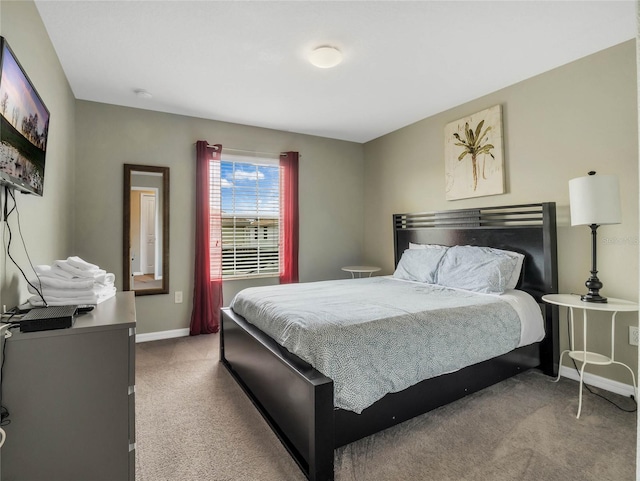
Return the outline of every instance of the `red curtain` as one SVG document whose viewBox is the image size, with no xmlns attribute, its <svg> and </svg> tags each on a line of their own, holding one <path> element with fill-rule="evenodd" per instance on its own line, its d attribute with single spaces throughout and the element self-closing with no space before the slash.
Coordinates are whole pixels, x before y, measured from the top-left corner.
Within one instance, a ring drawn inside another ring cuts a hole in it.
<svg viewBox="0 0 640 481">
<path fill-rule="evenodd" d="M 280 254 L 280 284 L 299 282 L 298 269 L 299 216 L 298 211 L 298 164 L 299 156 L 298 152 L 287 152 L 280 155 L 281 197 L 280 213 L 282 225 L 281 229 Z"/>
<path fill-rule="evenodd" d="M 222 274 L 221 260 L 222 256 L 221 237 L 220 165 L 222 145 L 218 144 L 211 146 L 205 141 L 197 141 L 196 146 L 196 231 L 195 254 L 195 274 L 193 304 L 190 327 L 190 335 L 206 334 L 218 332 L 220 324 L 220 309 L 222 305 Z"/>
</svg>

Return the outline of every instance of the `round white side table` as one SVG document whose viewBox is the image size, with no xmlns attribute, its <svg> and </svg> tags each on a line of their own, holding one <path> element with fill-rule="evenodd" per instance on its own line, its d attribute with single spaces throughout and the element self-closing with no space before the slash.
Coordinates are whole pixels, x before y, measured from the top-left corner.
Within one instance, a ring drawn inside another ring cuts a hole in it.
<svg viewBox="0 0 640 481">
<path fill-rule="evenodd" d="M 358 273 L 358 277 L 363 277 L 363 274 L 367 274 L 370 278 L 372 273 L 380 271 L 381 269 L 380 267 L 372 266 L 346 266 L 341 268 L 343 271 L 350 272 L 353 279 Z"/>
<path fill-rule="evenodd" d="M 639 310 L 640 306 L 633 302 L 621 299 L 609 298 L 607 303 L 586 302 L 581 300 L 579 295 L 569 294 L 550 294 L 542 296 L 542 300 L 548 303 L 569 308 L 569 317 L 571 333 L 570 348 L 561 353 L 559 364 L 562 366 L 563 355 L 567 354 L 573 359 L 582 363 L 580 370 L 579 399 L 577 418 L 579 418 L 581 413 L 583 380 L 585 367 L 589 364 L 600 365 L 618 364 L 628 369 L 632 377 L 634 389 L 634 395 L 637 400 L 637 387 L 634 372 L 628 365 L 615 360 L 615 320 L 617 312 L 635 312 Z M 602 311 L 611 312 L 611 351 L 609 356 L 587 350 L 587 311 Z M 582 350 L 575 350 L 574 313 L 574 309 L 583 309 L 583 337 Z M 554 382 L 560 380 L 560 372 L 557 377 Z"/>
</svg>

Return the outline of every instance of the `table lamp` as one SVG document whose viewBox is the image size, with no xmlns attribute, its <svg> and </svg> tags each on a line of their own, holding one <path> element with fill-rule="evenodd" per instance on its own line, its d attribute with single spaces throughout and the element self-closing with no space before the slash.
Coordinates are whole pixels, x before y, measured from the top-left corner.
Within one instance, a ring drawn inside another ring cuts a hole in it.
<svg viewBox="0 0 640 481">
<path fill-rule="evenodd" d="M 592 302 L 606 303 L 607 299 L 601 296 L 599 292 L 603 285 L 597 276 L 597 229 L 600 225 L 615 224 L 621 223 L 621 210 L 618 178 L 614 175 L 595 175 L 596 171 L 590 171 L 587 176 L 576 178 L 569 181 L 571 225 L 587 225 L 591 228 L 592 242 L 592 264 L 591 275 L 585 284 L 588 289 L 588 293 L 581 296 L 581 301 Z"/>
</svg>

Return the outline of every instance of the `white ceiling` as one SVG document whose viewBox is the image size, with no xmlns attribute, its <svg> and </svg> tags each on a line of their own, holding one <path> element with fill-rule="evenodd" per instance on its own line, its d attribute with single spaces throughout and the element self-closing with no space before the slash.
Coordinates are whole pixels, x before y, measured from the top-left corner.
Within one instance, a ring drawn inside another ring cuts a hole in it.
<svg viewBox="0 0 640 481">
<path fill-rule="evenodd" d="M 602 1 L 372 1 L 81 1 L 35 0 L 76 98 L 358 142 L 365 142 L 442 111 L 630 39 L 636 36 L 636 1 Z M 336 46 L 344 53 L 344 62 L 334 69 L 319 69 L 307 63 L 306 54 L 321 44 Z M 133 91 L 144 88 L 154 96 L 150 99 L 139 99 Z"/>
</svg>

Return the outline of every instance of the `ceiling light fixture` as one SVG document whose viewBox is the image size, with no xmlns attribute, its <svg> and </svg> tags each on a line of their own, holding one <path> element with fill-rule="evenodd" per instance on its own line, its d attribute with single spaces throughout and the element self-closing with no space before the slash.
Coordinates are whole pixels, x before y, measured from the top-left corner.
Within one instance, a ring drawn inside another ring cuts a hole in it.
<svg viewBox="0 0 640 481">
<path fill-rule="evenodd" d="M 331 68 L 336 66 L 342 61 L 343 55 L 337 48 L 328 46 L 323 46 L 315 49 L 309 54 L 309 60 L 311 64 L 319 68 Z"/>
<path fill-rule="evenodd" d="M 149 92 L 143 89 L 137 89 L 133 91 L 135 93 L 137 97 L 145 99 L 149 99 L 152 98 L 152 94 Z"/>
</svg>

